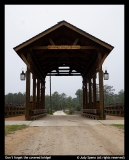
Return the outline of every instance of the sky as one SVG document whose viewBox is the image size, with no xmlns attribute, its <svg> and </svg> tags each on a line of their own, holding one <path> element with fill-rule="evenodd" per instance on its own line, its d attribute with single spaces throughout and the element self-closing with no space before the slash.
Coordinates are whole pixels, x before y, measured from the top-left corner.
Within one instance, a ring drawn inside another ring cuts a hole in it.
<svg viewBox="0 0 129 160">
<path fill-rule="evenodd" d="M 109 75 L 109 80 L 103 80 L 104 85 L 113 86 L 114 92 L 116 95 L 122 88 L 124 91 L 124 5 L 44 5 L 5 5 L 5 51 L 4 55 L 5 63 L 4 69 L 5 77 L 5 95 L 9 93 L 17 93 L 19 92 L 24 93 L 26 90 L 26 81 L 20 81 L 20 74 L 22 70 L 26 71 L 26 65 L 13 49 L 13 48 L 27 40 L 33 37 L 56 24 L 60 21 L 64 20 L 73 25 L 88 33 L 101 40 L 115 47 L 114 48 L 107 57 L 104 62 L 102 66 L 104 72 L 106 68 Z M 58 92 L 59 94 L 64 93 L 68 96 L 70 96 L 73 98 L 77 96 L 75 94 L 78 89 L 82 89 L 82 76 L 51 76 L 51 93 Z M 50 96 L 50 78 L 48 75 L 45 80 L 46 80 L 46 85 L 45 94 Z M 32 94 L 32 78 L 31 81 L 31 89 L 30 93 Z M 97 77 L 96 82 L 97 83 L 99 82 Z"/>
</svg>

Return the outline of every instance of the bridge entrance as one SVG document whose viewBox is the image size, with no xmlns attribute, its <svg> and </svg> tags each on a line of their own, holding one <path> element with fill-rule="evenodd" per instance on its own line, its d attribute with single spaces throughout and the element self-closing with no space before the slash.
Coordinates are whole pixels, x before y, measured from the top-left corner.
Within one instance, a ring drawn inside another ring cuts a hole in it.
<svg viewBox="0 0 129 160">
<path fill-rule="evenodd" d="M 104 61 L 114 47 L 82 30 L 65 21 L 61 21 L 39 34 L 17 46 L 13 48 L 20 58 L 23 60 L 27 67 L 26 76 L 26 106 L 25 119 L 30 120 L 35 118 L 39 118 L 46 115 L 45 102 L 45 76 L 82 76 L 83 80 L 82 82 L 83 86 L 83 106 L 82 115 L 93 115 L 99 119 L 104 119 L 104 104 L 103 81 L 103 76 L 102 65 Z M 30 72 L 33 76 L 33 103 L 30 103 Z M 96 74 L 99 73 L 99 101 L 96 100 Z"/>
</svg>

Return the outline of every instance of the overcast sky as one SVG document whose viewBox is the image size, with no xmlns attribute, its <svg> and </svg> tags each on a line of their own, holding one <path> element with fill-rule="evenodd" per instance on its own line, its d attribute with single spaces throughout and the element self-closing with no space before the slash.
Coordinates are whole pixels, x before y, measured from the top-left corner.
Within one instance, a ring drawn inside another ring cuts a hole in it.
<svg viewBox="0 0 129 160">
<path fill-rule="evenodd" d="M 105 80 L 104 84 L 111 86 L 115 89 L 114 93 L 118 93 L 122 88 L 124 91 L 124 5 L 5 5 L 5 94 L 12 93 L 17 93 L 19 92 L 24 93 L 26 89 L 26 85 L 25 81 L 20 81 L 20 74 L 22 70 L 26 71 L 26 66 L 25 64 L 13 49 L 16 46 L 33 37 L 61 21 L 64 20 L 103 41 L 115 47 L 114 48 L 105 60 L 102 66 L 104 72 L 106 68 L 109 75 L 109 80 Z M 76 76 L 72 77 L 64 76 L 61 77 L 53 76 L 51 78 L 51 93 L 54 93 L 56 91 L 60 94 L 65 93 L 69 96 L 76 97 L 75 94 L 76 90 L 82 88 L 82 77 Z M 46 76 L 46 87 L 45 94 L 50 94 L 50 78 Z M 32 93 L 32 79 L 31 81 L 31 95 Z M 98 84 L 98 79 L 96 81 Z"/>
</svg>

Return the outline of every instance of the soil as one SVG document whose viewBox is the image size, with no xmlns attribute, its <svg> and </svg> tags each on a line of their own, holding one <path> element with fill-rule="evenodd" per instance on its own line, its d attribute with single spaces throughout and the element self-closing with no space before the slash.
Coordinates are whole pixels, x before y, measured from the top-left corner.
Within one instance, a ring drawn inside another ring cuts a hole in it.
<svg viewBox="0 0 129 160">
<path fill-rule="evenodd" d="M 5 155 L 124 155 L 124 130 L 118 128 L 110 125 L 98 124 L 94 125 L 89 123 L 89 124 L 74 126 L 34 126 L 29 126 L 29 127 L 22 130 L 19 130 L 5 136 Z M 19 121 L 25 120 L 24 116 L 19 116 L 15 117 L 5 118 L 6 121 L 10 120 Z M 124 119 L 124 117 L 110 116 L 107 115 L 107 120 L 112 119 L 110 120 L 114 119 L 117 120 Z M 76 121 L 80 121 L 81 124 L 83 124 L 83 120 L 82 122 L 79 116 L 78 119 L 72 123 L 76 123 Z M 63 121 L 61 122 L 67 124 L 65 123 L 67 122 Z"/>
</svg>

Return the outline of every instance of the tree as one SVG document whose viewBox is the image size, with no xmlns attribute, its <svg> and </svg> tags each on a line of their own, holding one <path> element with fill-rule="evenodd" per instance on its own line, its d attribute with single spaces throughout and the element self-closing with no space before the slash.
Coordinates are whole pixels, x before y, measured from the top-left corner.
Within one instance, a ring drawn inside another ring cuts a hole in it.
<svg viewBox="0 0 129 160">
<path fill-rule="evenodd" d="M 50 106 L 50 96 L 49 95 L 45 95 L 45 106 L 47 110 Z"/>
<path fill-rule="evenodd" d="M 124 103 L 124 90 L 122 88 L 118 93 L 118 99 L 119 103 Z"/>
<path fill-rule="evenodd" d="M 66 108 L 66 103 L 67 95 L 65 93 L 61 93 L 60 96 L 60 100 L 61 104 L 60 102 L 61 109 L 65 110 Z"/>
<path fill-rule="evenodd" d="M 67 96 L 66 103 L 67 107 L 70 108 L 71 108 L 73 103 L 72 102 L 72 97 L 70 95 L 68 98 Z"/>
<path fill-rule="evenodd" d="M 56 90 L 52 95 L 52 106 L 54 110 L 58 110 L 59 100 L 59 94 Z"/>
<path fill-rule="evenodd" d="M 78 89 L 75 94 L 77 96 L 78 102 L 79 105 L 82 106 L 83 94 L 83 90 L 82 89 Z"/>
<path fill-rule="evenodd" d="M 114 87 L 112 86 L 104 85 L 104 103 L 105 105 L 110 103 L 114 103 L 113 99 L 114 95 L 114 92 L 112 92 L 116 90 L 112 88 Z"/>
</svg>

